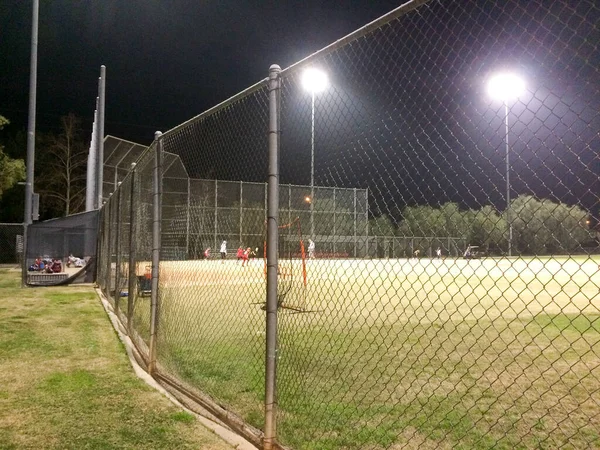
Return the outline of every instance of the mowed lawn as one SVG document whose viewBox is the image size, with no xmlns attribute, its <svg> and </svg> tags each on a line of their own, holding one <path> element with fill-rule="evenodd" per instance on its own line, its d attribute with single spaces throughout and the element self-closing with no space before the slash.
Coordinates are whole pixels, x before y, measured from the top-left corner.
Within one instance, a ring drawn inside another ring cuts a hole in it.
<svg viewBox="0 0 600 450">
<path fill-rule="evenodd" d="M 597 258 L 526 258 L 473 260 L 445 259 L 349 261 L 319 260 L 308 261 L 308 286 L 303 288 L 298 274 L 280 279 L 285 296 L 279 316 L 278 387 L 278 432 L 282 442 L 298 449 L 403 448 L 600 448 L 600 274 Z M 233 262 L 161 262 L 161 315 L 158 351 L 162 368 L 227 405 L 252 424 L 261 427 L 264 378 L 264 272 L 260 260 L 246 269 Z"/>
<path fill-rule="evenodd" d="M 0 269 L 0 449 L 228 449 L 233 448 L 202 426 L 194 416 L 183 411 L 135 376 L 124 349 L 92 288 L 86 287 L 20 288 L 20 271 Z"/>
</svg>

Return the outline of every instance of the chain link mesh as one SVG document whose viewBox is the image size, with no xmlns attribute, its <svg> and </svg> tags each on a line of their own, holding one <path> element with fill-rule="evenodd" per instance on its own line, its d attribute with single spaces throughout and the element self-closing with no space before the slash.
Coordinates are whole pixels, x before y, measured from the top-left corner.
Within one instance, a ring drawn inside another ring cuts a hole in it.
<svg viewBox="0 0 600 450">
<path fill-rule="evenodd" d="M 593 1 L 489 0 L 414 2 L 282 72 L 280 156 L 279 305 L 277 381 L 277 440 L 297 449 L 370 448 L 594 448 L 600 446 L 600 280 L 598 238 L 600 157 L 599 8 Z M 206 395 L 253 426 L 263 428 L 265 320 L 265 271 L 268 92 L 263 82 L 163 135 L 161 243 L 158 298 L 157 369 L 191 391 Z M 149 278 L 152 253 L 154 143 L 119 188 L 103 208 L 98 282 L 115 303 L 128 288 L 130 250 L 135 260 L 136 291 L 126 293 L 132 312 L 128 325 L 135 342 L 147 354 L 150 336 Z M 525 81 L 524 91 L 516 98 L 493 99 L 487 89 L 496 72 L 516 71 Z M 303 85 L 305 70 L 320 68 L 330 79 L 324 91 L 310 93 Z"/>
<path fill-rule="evenodd" d="M 600 389 L 599 257 L 587 255 L 586 246 L 597 246 L 587 220 L 596 220 L 599 203 L 598 165 L 600 88 L 598 75 L 599 9 L 590 2 L 450 2 L 432 1 L 340 46 L 335 47 L 283 72 L 281 183 L 309 181 L 313 151 L 315 185 L 368 188 L 369 235 L 365 261 L 317 259 L 309 261 L 306 297 L 312 314 L 280 314 L 278 384 L 278 439 L 295 448 L 472 448 L 595 447 L 598 442 Z M 486 84 L 496 71 L 518 71 L 526 80 L 526 91 L 515 100 L 495 101 L 486 93 Z M 329 87 L 313 96 L 302 87 L 305 69 L 320 69 L 329 77 Z M 319 255 L 319 234 L 334 223 L 332 218 L 314 213 L 314 237 Z M 315 191 L 314 207 L 331 199 Z"/>
<path fill-rule="evenodd" d="M 265 85 L 259 85 L 256 89 L 212 114 L 200 116 L 164 135 L 165 166 L 163 170 L 164 191 L 162 198 L 160 287 L 160 312 L 157 357 L 162 371 L 175 377 L 189 389 L 209 396 L 254 426 L 261 427 L 264 383 L 264 332 L 262 304 L 265 297 L 265 285 L 261 255 L 264 240 L 265 200 L 265 186 L 254 182 L 266 177 L 266 124 L 268 112 Z M 239 247 L 252 250 L 246 263 L 236 256 Z M 173 155 L 173 163 L 169 166 L 169 155 Z M 178 251 L 168 251 L 169 246 L 176 247 Z"/>
</svg>

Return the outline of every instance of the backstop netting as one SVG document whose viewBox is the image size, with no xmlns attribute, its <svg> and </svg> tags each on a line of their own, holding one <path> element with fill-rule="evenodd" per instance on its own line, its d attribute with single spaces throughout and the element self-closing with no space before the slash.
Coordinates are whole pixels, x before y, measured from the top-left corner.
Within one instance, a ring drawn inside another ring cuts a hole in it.
<svg viewBox="0 0 600 450">
<path fill-rule="evenodd" d="M 236 248 L 257 247 L 263 253 L 264 224 L 266 219 L 266 184 L 240 181 L 213 180 L 185 178 L 185 169 L 181 165 L 179 175 L 174 174 L 175 163 L 164 173 L 163 184 L 162 249 L 161 258 L 168 260 L 202 259 L 204 251 L 208 248 L 217 253 L 223 240 L 227 241 L 228 248 L 234 253 Z M 368 194 L 366 189 L 314 187 L 316 201 L 311 215 L 310 199 L 311 186 L 291 185 L 282 186 L 280 198 L 280 223 L 289 223 L 297 217 L 302 224 L 305 234 L 314 240 L 321 258 L 362 258 L 368 256 L 368 228 L 367 224 Z M 314 232 L 311 236 L 311 222 Z"/>
</svg>

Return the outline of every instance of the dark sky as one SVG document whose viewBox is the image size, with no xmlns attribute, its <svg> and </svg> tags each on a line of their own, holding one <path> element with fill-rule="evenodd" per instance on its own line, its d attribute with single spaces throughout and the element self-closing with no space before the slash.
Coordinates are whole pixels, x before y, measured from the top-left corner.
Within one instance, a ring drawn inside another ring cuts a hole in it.
<svg viewBox="0 0 600 450">
<path fill-rule="evenodd" d="M 315 57 L 312 62 L 328 70 L 332 86 L 317 99 L 315 134 L 315 185 L 368 188 L 376 211 L 392 213 L 407 205 L 457 202 L 463 207 L 475 208 L 490 204 L 501 210 L 506 204 L 504 108 L 487 95 L 485 82 L 496 70 L 516 70 L 527 79 L 527 94 L 511 105 L 511 199 L 523 193 L 579 205 L 597 215 L 600 207 L 600 73 L 600 8 L 592 0 L 476 0 L 452 1 L 432 0 L 428 4 L 335 51 Z M 156 130 L 166 131 L 238 93 L 267 76 L 271 63 L 285 68 L 399 6 L 404 1 L 376 0 L 347 2 L 293 1 L 244 3 L 229 1 L 214 2 L 185 0 L 41 1 L 40 15 L 37 130 L 57 129 L 60 116 L 73 112 L 83 118 L 88 133 L 91 129 L 100 64 L 107 65 L 106 133 L 148 145 Z M 194 177 L 262 182 L 266 175 L 266 125 L 266 90 L 254 95 L 169 141 L 175 146 Z M 18 127 L 27 123 L 31 4 L 25 1 L 5 0 L 0 3 L 0 101 L 0 111 Z M 282 104 L 281 183 L 309 184 L 311 115 L 310 98 L 300 87 L 298 70 L 283 74 Z"/>
<path fill-rule="evenodd" d="M 227 0 L 212 1 L 182 0 L 114 0 L 92 1 L 68 0 L 40 0 L 38 64 L 37 123 L 40 130 L 56 129 L 61 115 L 73 112 L 84 119 L 90 129 L 93 116 L 100 64 L 107 65 L 107 82 L 106 133 L 143 143 L 151 142 L 155 130 L 166 130 L 224 100 L 267 76 L 269 66 L 274 63 L 285 67 L 397 7 L 402 1 L 386 0 L 327 2 L 317 0 L 244 2 Z M 0 4 L 0 87 L 1 113 L 9 118 L 15 126 L 27 126 L 31 22 L 31 1 L 3 0 Z"/>
</svg>

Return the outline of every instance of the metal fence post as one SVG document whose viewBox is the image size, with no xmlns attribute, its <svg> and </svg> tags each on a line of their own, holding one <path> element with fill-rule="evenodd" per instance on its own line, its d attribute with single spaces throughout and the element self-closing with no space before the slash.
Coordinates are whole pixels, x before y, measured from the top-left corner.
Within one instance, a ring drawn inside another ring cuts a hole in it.
<svg viewBox="0 0 600 450">
<path fill-rule="evenodd" d="M 136 265 L 136 241 L 133 237 L 137 235 L 136 226 L 137 219 L 136 188 L 136 174 L 135 163 L 132 162 L 130 178 L 131 176 L 130 199 L 130 215 L 129 232 L 130 240 L 129 244 L 128 277 L 128 294 L 127 317 L 127 326 L 130 333 L 132 329 L 134 298 L 136 290 L 136 282 L 137 278 Z"/>
<path fill-rule="evenodd" d="M 159 314 L 159 295 L 158 291 L 161 238 L 162 174 L 162 148 L 163 144 L 162 139 L 162 133 L 158 131 L 155 134 L 155 163 L 153 173 L 153 228 L 152 261 L 151 300 L 151 312 L 150 335 L 148 371 L 152 376 L 156 368 L 156 344 Z"/>
<path fill-rule="evenodd" d="M 291 225 L 292 219 L 291 194 L 292 190 L 291 188 L 291 184 L 288 184 L 288 218 L 287 223 Z M 288 227 L 288 239 L 291 239 L 292 231 L 291 227 Z"/>
<path fill-rule="evenodd" d="M 334 237 L 337 236 L 336 231 L 336 189 L 334 186 L 333 191 L 333 237 L 334 235 L 333 244 L 333 250 L 334 256 L 335 258 L 336 250 L 336 240 L 338 240 Z"/>
<path fill-rule="evenodd" d="M 240 212 L 239 229 L 239 242 L 240 240 L 239 246 L 243 245 L 242 244 L 243 224 L 243 181 L 240 181 L 240 207 L 239 214 Z"/>
<path fill-rule="evenodd" d="M 218 243 L 218 182 L 215 178 L 215 195 L 214 202 L 215 200 L 214 212 L 215 210 L 214 217 L 214 234 L 213 251 L 217 251 L 216 250 Z"/>
<path fill-rule="evenodd" d="M 368 247 L 369 237 L 369 233 L 368 212 L 369 212 L 368 199 L 369 192 L 368 187 L 367 187 L 365 191 L 365 232 L 367 243 L 367 249 Z"/>
<path fill-rule="evenodd" d="M 191 182 L 188 176 L 187 183 L 187 197 L 186 220 L 186 259 L 190 258 L 189 244 L 190 228 L 190 210 L 191 206 L 190 202 L 191 198 Z"/>
<path fill-rule="evenodd" d="M 39 0 L 34 0 L 32 8 L 32 24 L 31 47 L 29 95 L 29 106 L 27 136 L 26 171 L 25 196 L 24 210 L 23 237 L 22 281 L 22 288 L 27 286 L 28 261 L 27 257 L 28 251 L 28 226 L 32 223 L 33 217 L 33 202 L 35 151 L 36 106 L 37 90 L 38 34 L 39 10 Z"/>
<path fill-rule="evenodd" d="M 106 66 L 101 65 L 100 77 L 99 79 L 98 110 L 97 141 L 98 148 L 97 153 L 98 164 L 96 168 L 97 182 L 97 207 L 102 208 L 103 190 L 103 179 L 104 157 L 104 142 L 105 108 L 106 76 Z"/>
<path fill-rule="evenodd" d="M 116 210 L 115 245 L 116 262 L 114 295 L 115 303 L 115 312 L 118 316 L 120 297 L 120 282 L 121 284 L 120 268 L 122 260 L 120 248 L 121 246 L 121 227 L 122 223 L 121 206 L 121 200 L 122 192 L 118 185 L 117 186 L 116 194 L 117 202 Z"/>
<path fill-rule="evenodd" d="M 358 257 L 357 256 L 357 195 L 357 190 L 355 187 L 353 190 L 353 201 L 354 223 L 354 258 Z"/>
<path fill-rule="evenodd" d="M 277 65 L 272 65 L 269 70 L 269 130 L 268 134 L 269 148 L 267 232 L 267 287 L 266 310 L 266 353 L 265 388 L 265 424 L 263 445 L 265 450 L 272 449 L 276 434 L 276 374 L 277 352 L 277 284 L 278 250 L 279 171 L 279 122 L 280 80 L 279 75 L 282 69 Z"/>
<path fill-rule="evenodd" d="M 112 234 L 112 228 L 111 224 L 112 218 L 113 204 L 114 202 L 112 197 L 109 197 L 104 207 L 107 209 L 107 213 L 108 219 L 107 218 L 108 225 L 107 230 L 105 236 L 107 240 L 106 247 L 107 251 L 105 257 L 106 257 L 105 264 L 105 282 L 104 291 L 106 295 L 110 297 L 111 286 L 112 264 L 112 250 L 111 246 Z"/>
</svg>

